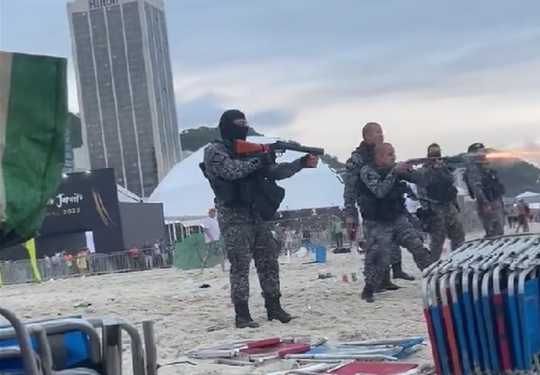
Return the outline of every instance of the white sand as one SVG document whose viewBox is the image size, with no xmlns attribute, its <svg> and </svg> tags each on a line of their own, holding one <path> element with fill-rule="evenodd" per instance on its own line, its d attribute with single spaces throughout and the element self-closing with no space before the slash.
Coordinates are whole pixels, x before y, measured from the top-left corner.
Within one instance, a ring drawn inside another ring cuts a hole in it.
<svg viewBox="0 0 540 375">
<path fill-rule="evenodd" d="M 405 269 L 417 277 L 415 282 L 397 282 L 405 288 L 397 292 L 380 294 L 374 304 L 363 303 L 359 297 L 363 283 L 341 283 L 340 275 L 357 271 L 362 263 L 352 254 L 329 255 L 327 264 L 301 265 L 302 260 L 293 259 L 292 263 L 282 265 L 282 279 L 283 303 L 286 309 L 300 317 L 287 325 L 267 322 L 255 270 L 251 273 L 252 287 L 251 307 L 254 318 L 261 323 L 260 329 L 233 329 L 233 310 L 229 303 L 229 291 L 223 289 L 228 283 L 228 277 L 216 268 L 201 275 L 196 272 L 182 272 L 172 269 L 65 280 L 34 285 L 9 286 L 1 290 L 1 304 L 11 309 L 27 320 L 82 314 L 90 316 L 119 315 L 137 324 L 146 319 L 154 319 L 160 364 L 183 358 L 182 353 L 193 348 L 218 344 L 240 339 L 311 334 L 313 339 L 324 336 L 334 340 L 361 340 L 390 337 L 427 336 L 421 305 L 420 291 L 421 287 L 420 275 L 413 265 L 410 255 L 404 250 Z M 198 366 L 181 365 L 162 368 L 160 375 L 256 375 L 279 369 L 278 363 L 260 368 L 223 366 L 197 360 Z M 430 348 L 420 351 L 415 358 L 422 362 L 431 361 Z M 82 299 L 93 305 L 84 311 L 72 307 Z M 325 280 L 317 280 L 318 272 L 331 272 L 336 278 Z M 212 286 L 207 289 L 199 288 L 204 282 Z M 126 355 L 125 364 L 128 368 L 130 359 Z M 540 232 L 540 226 L 533 228 Z"/>
</svg>

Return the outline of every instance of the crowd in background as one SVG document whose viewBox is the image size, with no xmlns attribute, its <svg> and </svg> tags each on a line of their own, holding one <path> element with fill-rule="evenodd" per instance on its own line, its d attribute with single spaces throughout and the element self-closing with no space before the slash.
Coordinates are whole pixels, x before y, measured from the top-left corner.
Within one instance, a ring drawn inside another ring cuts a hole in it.
<svg viewBox="0 0 540 375">
<path fill-rule="evenodd" d="M 109 253 L 94 253 L 87 247 L 72 251 L 63 250 L 37 260 L 37 266 L 42 280 L 46 281 L 52 279 L 112 273 L 128 272 L 171 267 L 173 260 L 173 247 L 167 244 L 163 239 L 155 241 L 154 245 L 146 243 L 142 246 L 133 245 L 127 250 Z M 28 260 L 0 261 L 0 272 L 4 285 L 32 281 L 32 271 Z"/>
<path fill-rule="evenodd" d="M 516 233 L 523 232 L 529 232 L 529 223 L 535 222 L 540 222 L 540 211 L 531 210 L 529 205 L 522 200 L 519 200 L 517 204 L 507 207 L 505 211 L 505 215 L 509 226 L 512 229 L 516 228 Z"/>
</svg>

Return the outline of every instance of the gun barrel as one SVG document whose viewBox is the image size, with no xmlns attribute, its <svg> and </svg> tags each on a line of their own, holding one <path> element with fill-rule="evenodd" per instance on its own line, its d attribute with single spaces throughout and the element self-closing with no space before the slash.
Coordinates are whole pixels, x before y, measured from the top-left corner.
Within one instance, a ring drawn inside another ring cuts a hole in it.
<svg viewBox="0 0 540 375">
<path fill-rule="evenodd" d="M 415 165 L 429 163 L 427 162 L 438 160 L 443 162 L 447 164 L 460 164 L 466 161 L 468 157 L 464 156 L 446 156 L 444 157 L 429 157 L 410 159 L 405 162 L 408 164 Z"/>
<path fill-rule="evenodd" d="M 283 150 L 284 151 L 288 150 L 290 151 L 294 151 L 316 155 L 324 155 L 326 151 L 322 148 L 305 146 L 292 143 L 284 142 L 276 142 L 274 145 L 274 149 L 277 151 Z"/>
</svg>

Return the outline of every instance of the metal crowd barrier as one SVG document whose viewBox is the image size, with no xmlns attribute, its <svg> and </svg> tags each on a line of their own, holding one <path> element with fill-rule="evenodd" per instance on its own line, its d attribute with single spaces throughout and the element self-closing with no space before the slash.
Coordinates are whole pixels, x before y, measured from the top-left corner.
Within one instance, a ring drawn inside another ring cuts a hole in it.
<svg viewBox="0 0 540 375">
<path fill-rule="evenodd" d="M 331 246 L 333 242 L 329 231 L 322 231 L 320 232 L 312 232 L 309 239 L 303 239 L 301 233 L 294 233 L 289 237 L 289 241 L 284 235 L 282 238 L 278 238 L 278 243 L 281 248 L 282 253 L 286 254 L 289 250 L 291 254 L 297 251 L 302 247 L 313 245 Z"/>
<path fill-rule="evenodd" d="M 79 317 L 64 318 L 24 324 L 10 311 L 0 307 L 0 315 L 7 319 L 10 325 L 5 327 L 0 327 L 0 373 L 17 375 L 123 375 L 122 348 L 122 332 L 128 333 L 131 343 L 132 375 L 156 375 L 158 370 L 157 355 L 152 321 L 144 321 L 142 336 L 133 324 L 121 318 L 113 317 L 84 319 Z"/>
<path fill-rule="evenodd" d="M 172 267 L 172 249 L 168 249 L 162 253 L 157 253 L 152 249 L 144 249 L 139 251 L 139 257 L 133 258 L 127 250 L 123 251 L 108 253 L 90 254 L 86 259 L 86 269 L 79 269 L 76 255 L 74 255 L 72 261 L 66 261 L 65 259 L 57 260 L 53 258 L 41 259 L 37 259 L 37 265 L 42 281 L 47 281 L 53 279 L 61 279 L 84 276 L 132 272 L 162 268 L 168 268 Z M 29 260 L 19 260 L 15 261 L 0 262 L 0 275 L 3 285 L 9 285 L 25 283 L 31 283 L 33 280 L 32 268 Z"/>
<path fill-rule="evenodd" d="M 448 258 L 440 260 L 424 271 L 422 292 L 425 318 L 430 336 L 437 374 L 444 375 L 501 374 L 540 374 L 540 234 L 524 234 L 503 236 L 490 239 L 480 239 L 465 243 Z"/>
</svg>

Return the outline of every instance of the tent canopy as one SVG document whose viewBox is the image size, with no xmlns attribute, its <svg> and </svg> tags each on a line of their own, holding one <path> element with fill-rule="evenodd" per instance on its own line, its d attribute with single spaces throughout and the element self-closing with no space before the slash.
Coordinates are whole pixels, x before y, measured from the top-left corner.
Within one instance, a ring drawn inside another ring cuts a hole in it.
<svg viewBox="0 0 540 375">
<path fill-rule="evenodd" d="M 540 197 L 540 194 L 538 193 L 527 191 L 515 197 L 516 199 L 533 198 Z"/>
<path fill-rule="evenodd" d="M 178 219 L 188 216 L 196 216 L 205 215 L 209 208 L 213 206 L 214 194 L 199 167 L 199 163 L 203 160 L 204 148 L 201 148 L 179 163 L 170 171 L 149 197 L 148 202 L 162 202 L 166 219 Z M 325 164 L 321 162 L 317 168 L 303 170 L 296 175 L 289 179 L 277 182 L 286 190 L 286 196 L 279 210 L 292 210 L 338 206 L 343 206 L 343 186 L 336 173 Z M 301 152 L 288 151 L 279 158 L 277 162 L 290 162 L 302 156 Z M 254 136 L 248 137 L 248 141 L 263 144 L 272 143 L 281 139 L 273 137 L 266 137 Z"/>
</svg>

